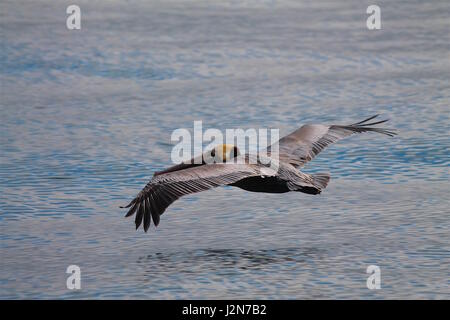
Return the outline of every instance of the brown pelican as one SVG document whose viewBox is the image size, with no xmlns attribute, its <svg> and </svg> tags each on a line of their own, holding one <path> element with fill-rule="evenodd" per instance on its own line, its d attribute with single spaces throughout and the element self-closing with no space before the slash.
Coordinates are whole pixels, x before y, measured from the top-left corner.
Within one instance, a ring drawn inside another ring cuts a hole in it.
<svg viewBox="0 0 450 320">
<path fill-rule="evenodd" d="M 328 184 L 330 177 L 329 173 L 309 174 L 304 173 L 298 170 L 329 145 L 355 133 L 374 132 L 392 136 L 396 134 L 393 130 L 373 126 L 389 120 L 370 122 L 379 115 L 375 115 L 362 121 L 349 125 L 335 125 L 307 124 L 277 141 L 278 153 L 278 166 L 276 170 L 260 158 L 249 154 L 241 155 L 237 147 L 229 144 L 220 145 L 200 156 L 202 159 L 194 158 L 190 161 L 173 166 L 165 170 L 155 173 L 151 180 L 125 208 L 130 208 L 126 215 L 128 217 L 136 213 L 135 221 L 136 229 L 143 223 L 144 231 L 148 230 L 152 219 L 155 226 L 159 224 L 161 215 L 169 205 L 182 196 L 226 185 L 238 187 L 247 191 L 273 193 L 281 193 L 296 191 L 311 194 L 319 194 Z M 213 157 L 219 160 L 212 163 L 205 161 L 205 157 Z M 267 155 L 271 156 L 271 150 L 277 149 L 273 145 L 267 148 Z"/>
</svg>

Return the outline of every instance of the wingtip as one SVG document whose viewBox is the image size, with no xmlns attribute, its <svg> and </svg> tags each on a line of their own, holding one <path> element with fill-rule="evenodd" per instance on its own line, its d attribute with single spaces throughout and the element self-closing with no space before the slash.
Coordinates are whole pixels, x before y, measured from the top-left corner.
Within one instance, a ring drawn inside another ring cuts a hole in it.
<svg viewBox="0 0 450 320">
<path fill-rule="evenodd" d="M 373 126 L 385 123 L 389 121 L 391 119 L 386 119 L 373 122 L 374 121 L 370 122 L 379 116 L 379 114 L 376 114 L 362 121 L 353 124 L 349 126 L 353 129 L 363 130 L 357 132 L 371 131 L 380 133 L 393 137 L 397 134 L 394 129 L 388 128 L 383 128 L 373 127 Z"/>
<path fill-rule="evenodd" d="M 393 131 L 389 132 L 389 134 L 390 137 L 394 137 L 398 135 L 400 135 L 396 132 Z"/>
<path fill-rule="evenodd" d="M 119 206 L 119 208 L 123 208 L 122 209 L 124 208 L 128 208 L 132 206 L 130 205 L 133 205 L 136 201 L 136 199 L 133 199 L 128 205 L 124 206 Z"/>
<path fill-rule="evenodd" d="M 378 117 L 379 115 L 380 114 L 376 114 L 363 120 L 359 122 L 352 124 L 353 125 L 360 125 L 365 123 L 369 121 Z"/>
</svg>

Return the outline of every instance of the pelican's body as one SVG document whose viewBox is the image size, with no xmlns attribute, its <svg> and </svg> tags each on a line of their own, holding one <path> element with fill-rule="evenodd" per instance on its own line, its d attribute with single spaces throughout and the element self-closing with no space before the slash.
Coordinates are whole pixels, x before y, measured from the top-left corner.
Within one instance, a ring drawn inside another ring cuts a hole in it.
<svg viewBox="0 0 450 320">
<path fill-rule="evenodd" d="M 244 190 L 253 192 L 274 193 L 285 193 L 291 191 L 288 187 L 286 181 L 276 176 L 264 177 L 266 178 L 258 177 L 253 177 L 245 178 L 235 183 L 231 184 L 231 186 L 239 187 Z"/>
<path fill-rule="evenodd" d="M 377 116 L 373 116 L 363 121 L 350 125 L 306 125 L 279 140 L 276 144 L 269 147 L 266 156 L 246 154 L 241 155 L 237 147 L 233 145 L 220 145 L 204 154 L 185 163 L 179 164 L 155 173 L 152 179 L 127 207 L 131 207 L 126 215 L 127 217 L 136 213 L 135 223 L 137 229 L 143 221 L 145 231 L 147 231 L 152 219 L 156 227 L 159 223 L 161 214 L 165 211 L 167 207 L 181 196 L 206 190 L 219 186 L 227 185 L 237 187 L 247 191 L 271 193 L 282 193 L 294 191 L 310 194 L 319 194 L 328 184 L 331 176 L 327 173 L 322 173 L 311 175 L 304 173 L 299 170 L 306 162 L 311 160 L 326 146 L 354 133 L 369 132 L 376 132 L 391 136 L 395 134 L 392 130 L 372 127 L 388 120 L 368 123 Z M 272 166 L 272 150 L 278 150 L 277 167 Z"/>
</svg>

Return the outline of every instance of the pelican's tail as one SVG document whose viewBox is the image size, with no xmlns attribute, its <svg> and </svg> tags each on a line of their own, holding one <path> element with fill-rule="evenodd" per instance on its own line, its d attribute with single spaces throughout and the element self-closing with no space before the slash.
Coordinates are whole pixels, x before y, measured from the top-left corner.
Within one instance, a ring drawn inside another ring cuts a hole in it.
<svg viewBox="0 0 450 320">
<path fill-rule="evenodd" d="M 310 176 L 313 178 L 313 185 L 319 189 L 320 191 L 323 189 L 325 189 L 328 184 L 330 180 L 330 174 L 326 173 L 317 173 L 319 174 L 314 174 Z"/>
<path fill-rule="evenodd" d="M 308 174 L 303 173 L 304 178 L 298 181 L 289 181 L 288 186 L 291 191 L 296 191 L 314 195 L 320 194 L 322 190 L 326 187 L 330 179 L 330 175 L 328 173 Z"/>
</svg>

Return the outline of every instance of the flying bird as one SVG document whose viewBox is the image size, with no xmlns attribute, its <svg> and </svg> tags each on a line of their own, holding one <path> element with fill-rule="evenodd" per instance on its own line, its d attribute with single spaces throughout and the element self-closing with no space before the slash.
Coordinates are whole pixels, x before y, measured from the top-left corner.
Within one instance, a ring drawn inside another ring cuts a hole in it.
<svg viewBox="0 0 450 320">
<path fill-rule="evenodd" d="M 350 125 L 337 125 L 307 124 L 280 139 L 277 143 L 268 147 L 266 153 L 269 160 L 275 155 L 274 150 L 278 149 L 278 159 L 276 169 L 261 155 L 241 154 L 237 146 L 226 144 L 220 145 L 189 161 L 176 165 L 155 173 L 149 182 L 127 206 L 120 208 L 129 208 L 126 218 L 135 214 L 135 220 L 136 230 L 143 223 L 145 233 L 149 229 L 152 220 L 154 225 L 158 226 L 161 216 L 167 208 L 171 204 L 182 196 L 207 190 L 220 186 L 229 185 L 253 192 L 280 193 L 295 191 L 314 195 L 320 193 L 328 184 L 331 176 L 327 173 L 309 174 L 303 173 L 299 169 L 321 152 L 327 146 L 355 133 L 372 132 L 393 136 L 397 133 L 390 129 L 374 127 L 374 125 L 381 124 L 389 120 L 371 121 L 379 115 L 375 115 L 364 120 Z M 214 157 L 215 162 L 205 161 Z"/>
</svg>

